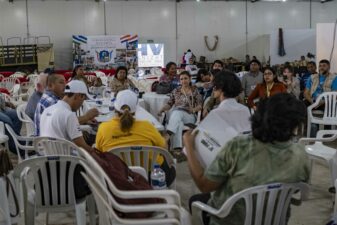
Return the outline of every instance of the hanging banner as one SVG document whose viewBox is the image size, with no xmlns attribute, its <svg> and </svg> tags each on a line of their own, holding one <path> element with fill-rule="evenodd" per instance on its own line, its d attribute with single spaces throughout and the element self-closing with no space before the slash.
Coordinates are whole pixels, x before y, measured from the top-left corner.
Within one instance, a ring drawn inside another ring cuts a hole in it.
<svg viewBox="0 0 337 225">
<path fill-rule="evenodd" d="M 129 68 L 135 68 L 137 65 L 137 57 L 138 35 L 132 35 L 129 34 L 125 35 L 94 36 L 73 35 L 73 62 L 74 66 L 79 65 L 83 65 L 88 68 L 95 69 L 113 68 L 120 66 L 126 66 Z"/>
</svg>

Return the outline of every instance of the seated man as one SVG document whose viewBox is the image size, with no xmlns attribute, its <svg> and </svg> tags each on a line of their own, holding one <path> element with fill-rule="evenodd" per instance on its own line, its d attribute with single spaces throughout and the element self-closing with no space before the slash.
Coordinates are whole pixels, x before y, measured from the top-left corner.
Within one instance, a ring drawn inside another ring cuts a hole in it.
<svg viewBox="0 0 337 225">
<path fill-rule="evenodd" d="M 213 97 L 220 103 L 217 108 L 211 111 L 207 116 L 208 117 L 214 114 L 221 115 L 224 117 L 226 116 L 226 120 L 230 126 L 240 133 L 246 132 L 251 130 L 250 119 L 250 114 L 249 110 L 245 105 L 238 103 L 236 99 L 242 91 L 240 79 L 233 73 L 229 71 L 221 71 L 214 77 L 213 84 Z"/>
<path fill-rule="evenodd" d="M 307 81 L 306 86 L 304 91 L 304 95 L 305 101 L 307 105 L 313 104 L 318 96 L 322 93 L 324 92 L 337 91 L 337 78 L 336 74 L 334 74 L 330 73 L 330 63 L 328 60 L 324 59 L 319 62 L 319 74 L 312 74 Z"/>
<path fill-rule="evenodd" d="M 57 138 L 68 140 L 73 142 L 79 147 L 81 147 L 87 150 L 91 150 L 91 146 L 88 145 L 85 141 L 82 133 L 80 129 L 80 124 L 78 119 L 75 113 L 82 105 L 84 101 L 89 95 L 87 89 L 87 87 L 83 81 L 73 80 L 66 85 L 65 90 L 65 96 L 55 104 L 45 109 L 41 116 L 40 129 L 40 136 L 52 137 Z"/>
<path fill-rule="evenodd" d="M 29 99 L 25 110 L 25 112 L 34 122 L 34 116 L 36 109 L 37 105 L 39 102 L 41 98 L 46 87 L 47 79 L 48 74 L 41 73 L 38 77 L 35 86 L 35 90 Z"/>
<path fill-rule="evenodd" d="M 50 106 L 56 104 L 57 101 L 63 97 L 65 84 L 65 79 L 63 75 L 57 74 L 49 74 L 47 78 L 47 87 L 36 107 L 36 110 L 34 116 L 35 131 L 35 135 L 38 136 L 40 135 L 40 118 L 44 110 Z"/>
<path fill-rule="evenodd" d="M 0 93 L 0 121 L 4 122 L 4 123 L 9 125 L 13 129 L 16 134 L 20 135 L 21 127 L 22 127 L 22 123 L 19 119 L 14 105 L 10 102 L 6 102 L 4 94 Z M 12 137 L 8 132 L 6 129 L 6 134 L 9 138 L 9 150 L 14 153 L 17 154 L 14 141 Z"/>
<path fill-rule="evenodd" d="M 202 168 L 195 153 L 194 141 L 195 135 L 190 132 L 185 133 L 184 138 L 184 142 L 186 149 L 189 168 L 192 176 L 199 189 L 205 194 L 194 196 L 190 199 L 190 203 L 194 201 L 202 201 L 217 209 L 221 207 L 227 199 L 234 194 L 250 187 L 278 182 L 285 183 L 308 182 L 310 171 L 308 158 L 303 145 L 291 141 L 298 128 L 305 120 L 305 105 L 290 94 L 282 92 L 260 102 L 256 111 L 252 117 L 252 136 L 238 136 L 229 141 L 218 154 L 215 159 L 207 169 Z M 221 219 L 217 217 L 210 216 L 210 224 L 215 225 L 225 224 L 230 225 L 244 224 L 245 211 L 243 202 L 238 202 L 233 207 L 230 213 L 227 217 Z M 208 224 L 209 217 L 204 216 L 204 223 Z M 213 191 L 212 195 L 208 194 Z"/>
<path fill-rule="evenodd" d="M 37 105 L 34 117 L 35 130 L 35 134 L 36 136 L 40 136 L 40 118 L 45 109 L 57 103 L 59 99 L 63 97 L 65 90 L 64 92 L 65 84 L 65 79 L 63 75 L 55 74 L 50 74 L 47 78 L 47 88 L 41 98 L 38 104 Z M 80 124 L 85 124 L 89 122 L 95 118 L 99 113 L 97 109 L 94 108 L 89 110 L 83 115 L 78 117 L 78 120 Z"/>
</svg>

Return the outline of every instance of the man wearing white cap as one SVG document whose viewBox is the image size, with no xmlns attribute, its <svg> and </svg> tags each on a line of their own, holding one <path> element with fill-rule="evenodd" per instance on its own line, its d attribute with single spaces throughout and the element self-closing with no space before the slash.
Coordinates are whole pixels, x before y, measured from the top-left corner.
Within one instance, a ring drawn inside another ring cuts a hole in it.
<svg viewBox="0 0 337 225">
<path fill-rule="evenodd" d="M 78 146 L 88 150 L 92 148 L 85 142 L 82 133 L 80 129 L 80 124 L 78 119 L 75 113 L 82 105 L 85 99 L 90 97 L 88 93 L 87 87 L 83 81 L 77 80 L 73 80 L 66 85 L 65 90 L 65 96 L 55 104 L 45 109 L 41 116 L 40 129 L 40 136 L 44 136 L 57 138 L 64 139 L 74 142 Z"/>
</svg>

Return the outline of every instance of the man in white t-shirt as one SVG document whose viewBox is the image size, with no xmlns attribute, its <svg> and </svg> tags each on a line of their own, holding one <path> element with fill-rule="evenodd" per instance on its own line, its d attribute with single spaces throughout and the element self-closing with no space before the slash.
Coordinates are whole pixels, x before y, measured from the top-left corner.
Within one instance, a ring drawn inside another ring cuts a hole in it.
<svg viewBox="0 0 337 225">
<path fill-rule="evenodd" d="M 81 147 L 89 151 L 91 148 L 85 141 L 83 137 L 82 131 L 80 129 L 80 124 L 75 112 L 81 107 L 85 99 L 89 97 L 87 87 L 83 81 L 77 80 L 73 80 L 66 85 L 65 90 L 65 96 L 55 104 L 45 109 L 41 116 L 40 127 L 40 136 L 52 137 L 56 138 L 65 139 L 73 142 L 79 147 Z"/>
<path fill-rule="evenodd" d="M 234 73 L 227 71 L 222 71 L 216 75 L 213 81 L 213 97 L 220 100 L 220 104 L 216 109 L 212 110 L 208 116 L 211 116 L 211 114 L 215 114 L 219 115 L 223 118 L 225 118 L 226 122 L 237 131 L 241 133 L 250 132 L 251 130 L 250 113 L 248 108 L 244 105 L 237 102 L 237 98 L 241 92 L 241 83 L 238 77 Z"/>
</svg>

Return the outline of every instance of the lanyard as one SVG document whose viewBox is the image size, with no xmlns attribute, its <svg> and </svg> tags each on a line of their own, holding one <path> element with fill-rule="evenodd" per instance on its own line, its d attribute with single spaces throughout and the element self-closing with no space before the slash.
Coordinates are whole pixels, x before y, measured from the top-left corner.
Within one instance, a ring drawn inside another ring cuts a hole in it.
<svg viewBox="0 0 337 225">
<path fill-rule="evenodd" d="M 271 85 L 267 85 L 266 83 L 266 87 L 267 97 L 270 97 L 270 92 L 274 84 L 273 82 Z"/>
<path fill-rule="evenodd" d="M 194 99 L 193 94 L 191 89 L 191 91 L 192 103 L 186 94 L 183 88 L 182 89 L 181 88 L 182 92 L 187 100 L 188 103 L 190 108 L 193 108 Z"/>
</svg>

